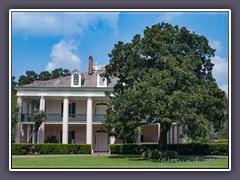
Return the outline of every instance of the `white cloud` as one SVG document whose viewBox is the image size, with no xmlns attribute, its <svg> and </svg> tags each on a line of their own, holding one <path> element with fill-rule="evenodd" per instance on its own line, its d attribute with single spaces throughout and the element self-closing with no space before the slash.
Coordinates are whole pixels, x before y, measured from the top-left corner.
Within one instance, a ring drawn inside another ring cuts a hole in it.
<svg viewBox="0 0 240 180">
<path fill-rule="evenodd" d="M 209 43 L 212 48 L 216 49 L 217 53 L 218 52 L 222 50 L 222 46 L 220 42 L 221 41 L 215 40 L 210 40 L 210 42 Z"/>
<path fill-rule="evenodd" d="M 160 21 L 169 22 L 173 20 L 175 18 L 183 14 L 180 12 L 169 12 L 165 14 L 161 16 L 160 16 L 158 20 Z"/>
<path fill-rule="evenodd" d="M 58 43 L 59 44 L 54 44 L 52 48 L 52 51 L 50 57 L 51 57 L 51 61 L 49 62 L 48 63 L 45 69 L 50 72 L 55 69 L 58 68 L 63 68 L 68 69 L 71 71 L 75 69 L 80 69 L 80 65 L 81 59 L 73 52 L 77 50 L 76 47 L 76 45 L 72 42 L 68 42 L 63 40 Z"/>
<path fill-rule="evenodd" d="M 226 83 L 228 80 L 228 63 L 227 59 L 219 57 L 220 56 L 216 56 L 211 59 L 211 60 L 214 65 L 213 70 L 213 77 L 217 80 L 218 84 L 224 84 L 220 82 L 222 82 Z"/>
<path fill-rule="evenodd" d="M 14 12 L 12 18 L 12 25 L 13 33 L 18 33 L 18 32 L 22 35 L 57 35 L 70 36 L 76 34 L 82 34 L 84 30 L 86 30 L 90 27 L 95 27 L 100 21 L 107 27 L 111 28 L 115 31 L 117 31 L 117 24 L 119 17 L 119 13 L 115 12 L 101 13 L 91 12 L 93 13 L 81 12 L 66 12 L 62 13 L 58 12 L 53 13 L 47 12 Z"/>
<path fill-rule="evenodd" d="M 220 90 L 221 89 L 226 92 L 227 95 L 228 93 L 228 85 L 226 84 L 224 84 L 220 86 Z"/>
</svg>

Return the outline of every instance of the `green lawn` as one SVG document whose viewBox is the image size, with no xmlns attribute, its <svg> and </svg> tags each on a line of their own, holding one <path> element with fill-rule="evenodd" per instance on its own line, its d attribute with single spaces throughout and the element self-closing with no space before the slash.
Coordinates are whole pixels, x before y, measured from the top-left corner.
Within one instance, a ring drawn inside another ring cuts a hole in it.
<svg viewBox="0 0 240 180">
<path fill-rule="evenodd" d="M 192 158 L 181 158 L 175 163 L 171 162 L 154 160 L 145 160 L 140 157 L 134 157 L 112 156 L 61 156 L 59 157 L 32 157 L 16 158 L 12 158 L 12 168 L 52 168 L 50 169 L 57 168 L 70 168 L 68 169 L 75 168 L 215 168 L 228 168 L 228 159 L 212 159 L 200 158 L 196 159 Z"/>
</svg>

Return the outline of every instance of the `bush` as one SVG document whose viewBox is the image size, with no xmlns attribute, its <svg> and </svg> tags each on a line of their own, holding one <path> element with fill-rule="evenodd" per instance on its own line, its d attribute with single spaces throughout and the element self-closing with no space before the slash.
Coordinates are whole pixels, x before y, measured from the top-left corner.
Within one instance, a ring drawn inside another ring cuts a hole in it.
<svg viewBox="0 0 240 180">
<path fill-rule="evenodd" d="M 147 150 L 142 153 L 142 157 L 145 159 L 158 159 L 162 157 L 162 153 L 160 151 L 156 150 Z"/>
<path fill-rule="evenodd" d="M 226 143 L 192 143 L 188 144 L 172 144 L 168 145 L 168 149 L 171 150 L 178 152 L 181 155 L 228 155 L 228 144 Z"/>
<path fill-rule="evenodd" d="M 169 144 L 168 146 L 168 150 L 174 151 L 178 153 L 180 155 L 228 155 L 228 143 L 190 143 L 188 144 Z M 110 146 L 110 150 L 111 154 L 142 154 L 143 156 L 147 156 L 146 152 L 145 154 L 142 153 L 148 150 L 153 150 L 158 149 L 158 144 L 113 144 L 111 145 Z"/>
<path fill-rule="evenodd" d="M 162 154 L 162 157 L 160 158 L 173 159 L 178 159 L 179 157 L 179 155 L 176 151 L 168 150 L 166 152 L 165 150 Z"/>
<path fill-rule="evenodd" d="M 87 144 L 12 144 L 12 155 L 22 155 L 34 153 L 43 154 L 91 154 L 91 145 Z"/>
<path fill-rule="evenodd" d="M 12 144 L 12 154 L 15 155 L 24 155 L 28 154 L 31 150 L 31 144 L 25 143 L 21 143 L 23 144 Z"/>
</svg>

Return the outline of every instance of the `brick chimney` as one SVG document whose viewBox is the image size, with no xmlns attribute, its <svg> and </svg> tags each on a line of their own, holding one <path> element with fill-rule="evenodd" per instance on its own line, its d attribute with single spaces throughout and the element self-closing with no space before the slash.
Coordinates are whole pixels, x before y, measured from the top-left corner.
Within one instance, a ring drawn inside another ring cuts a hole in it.
<svg viewBox="0 0 240 180">
<path fill-rule="evenodd" d="M 89 65 L 88 74 L 91 75 L 93 74 L 93 59 L 91 55 L 89 58 Z"/>
</svg>

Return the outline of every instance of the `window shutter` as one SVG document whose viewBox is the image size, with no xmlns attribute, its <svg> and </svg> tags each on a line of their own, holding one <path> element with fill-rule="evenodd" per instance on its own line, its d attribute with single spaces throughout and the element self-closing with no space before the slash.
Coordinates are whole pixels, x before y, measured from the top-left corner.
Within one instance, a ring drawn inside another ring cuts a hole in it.
<svg viewBox="0 0 240 180">
<path fill-rule="evenodd" d="M 76 110 L 76 103 L 72 103 L 72 114 L 75 114 Z"/>
<path fill-rule="evenodd" d="M 61 103 L 61 118 L 63 115 L 63 103 Z"/>
</svg>

